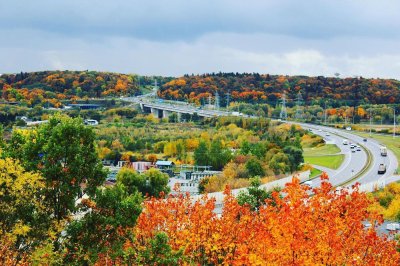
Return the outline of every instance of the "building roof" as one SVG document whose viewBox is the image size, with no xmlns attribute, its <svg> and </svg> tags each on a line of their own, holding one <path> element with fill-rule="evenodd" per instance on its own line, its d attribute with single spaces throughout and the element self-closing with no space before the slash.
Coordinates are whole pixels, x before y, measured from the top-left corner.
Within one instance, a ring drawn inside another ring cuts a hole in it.
<svg viewBox="0 0 400 266">
<path fill-rule="evenodd" d="M 157 161 L 156 164 L 158 166 L 171 166 L 175 164 L 171 161 Z"/>
<path fill-rule="evenodd" d="M 84 107 L 99 107 L 102 105 L 94 104 L 69 104 L 69 106 Z"/>
</svg>

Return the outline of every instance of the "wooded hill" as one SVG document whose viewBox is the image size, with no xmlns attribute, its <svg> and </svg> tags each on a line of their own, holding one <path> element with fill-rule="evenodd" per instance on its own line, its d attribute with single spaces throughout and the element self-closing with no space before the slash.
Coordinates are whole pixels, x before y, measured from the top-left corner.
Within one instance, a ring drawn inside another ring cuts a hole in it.
<svg viewBox="0 0 400 266">
<path fill-rule="evenodd" d="M 159 95 L 162 99 L 185 100 L 199 104 L 207 104 L 210 96 L 213 102 L 217 91 L 220 97 L 220 106 L 226 106 L 228 92 L 230 101 L 238 101 L 252 103 L 268 103 L 274 105 L 280 102 L 283 93 L 285 92 L 288 106 L 294 105 L 300 91 L 302 100 L 307 104 L 317 104 L 322 106 L 326 103 L 333 107 L 347 105 L 354 106 L 367 103 L 380 104 L 400 103 L 400 81 L 392 79 L 376 79 L 354 78 L 291 76 L 283 76 L 253 73 L 215 73 L 199 75 L 186 75 L 180 78 L 144 76 L 106 72 L 84 71 L 45 71 L 38 72 L 11 74 L 4 74 L 0 76 L 0 89 L 2 89 L 2 100 L 10 102 L 19 102 L 31 106 L 47 103 L 51 106 L 59 107 L 64 99 L 70 100 L 109 96 L 136 95 L 141 94 L 141 89 L 152 86 L 155 80 L 161 85 Z"/>
<path fill-rule="evenodd" d="M 400 103 L 400 81 L 391 79 L 342 78 L 332 77 L 283 76 L 253 73 L 211 73 L 211 74 L 184 76 L 173 80 L 163 85 L 159 93 L 159 96 L 166 99 L 187 100 L 200 104 L 208 103 L 209 96 L 214 98 L 217 91 L 220 99 L 220 106 L 225 106 L 228 92 L 230 101 L 240 101 L 254 103 L 266 103 L 275 104 L 279 102 L 284 92 L 289 106 L 294 105 L 300 91 L 302 100 L 307 104 L 316 104 L 323 105 L 327 100 L 330 106 L 355 105 L 367 103 L 380 104 Z"/>
<path fill-rule="evenodd" d="M 141 93 L 138 87 L 151 86 L 156 78 L 160 84 L 171 80 L 173 78 L 155 77 L 139 77 L 136 75 L 123 74 L 107 72 L 83 71 L 44 71 L 38 72 L 11 74 L 4 74 L 0 76 L 0 87 L 2 90 L 2 99 L 9 102 L 13 102 L 17 101 L 25 104 L 31 106 L 47 102 L 52 106 L 58 107 L 62 104 L 59 102 L 65 99 L 96 98 L 107 96 L 137 95 Z"/>
</svg>

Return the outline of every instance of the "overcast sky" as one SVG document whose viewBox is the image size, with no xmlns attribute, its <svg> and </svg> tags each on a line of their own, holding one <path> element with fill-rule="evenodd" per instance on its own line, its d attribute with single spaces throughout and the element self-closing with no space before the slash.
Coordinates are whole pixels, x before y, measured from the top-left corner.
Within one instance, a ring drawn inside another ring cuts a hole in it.
<svg viewBox="0 0 400 266">
<path fill-rule="evenodd" d="M 297 75 L 320 75 L 333 76 L 336 71 L 343 77 L 354 76 L 392 78 L 400 79 L 400 0 L 258 0 L 141 0 L 114 0 L 110 1 L 94 0 L 0 0 L 0 73 L 47 70 L 92 70 L 157 75 L 180 76 L 187 73 L 232 72 L 252 72 Z"/>
</svg>

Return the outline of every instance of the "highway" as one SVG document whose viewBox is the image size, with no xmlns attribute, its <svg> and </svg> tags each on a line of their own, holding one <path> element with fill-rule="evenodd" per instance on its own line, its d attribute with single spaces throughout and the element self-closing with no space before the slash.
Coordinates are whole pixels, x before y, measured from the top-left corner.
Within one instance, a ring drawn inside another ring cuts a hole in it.
<svg viewBox="0 0 400 266">
<path fill-rule="evenodd" d="M 394 154 L 389 149 L 386 157 L 381 156 L 380 152 L 380 148 L 382 145 L 375 140 L 370 138 L 365 142 L 363 138 L 351 133 L 351 131 L 341 130 L 333 128 L 308 124 L 299 124 L 306 129 L 311 128 L 314 133 L 322 136 L 326 141 L 334 143 L 341 149 L 341 153 L 345 155 L 345 159 L 341 167 L 333 172 L 335 173 L 330 175 L 330 180 L 333 185 L 340 185 L 353 177 L 359 173 L 367 163 L 367 154 L 365 150 L 369 151 L 371 155 L 371 165 L 369 169 L 358 178 L 347 185 L 351 185 L 357 182 L 364 184 L 379 181 L 387 181 L 387 183 L 395 181 L 396 179 L 392 177 L 398 167 L 398 163 Z M 348 139 L 350 142 L 363 147 L 362 151 L 351 152 L 350 145 L 342 145 L 344 139 Z M 386 174 L 378 175 L 378 168 L 381 163 L 385 164 L 387 168 Z M 315 180 L 312 185 L 318 186 L 319 181 Z M 329 132 L 330 136 L 326 136 L 325 132 Z"/>
<path fill-rule="evenodd" d="M 367 184 L 373 182 L 393 182 L 399 180 L 400 176 L 393 176 L 398 167 L 398 163 L 394 154 L 389 149 L 386 157 L 382 157 L 380 153 L 380 145 L 376 140 L 368 138 L 366 142 L 360 137 L 354 134 L 350 131 L 336 129 L 334 128 L 310 124 L 291 122 L 288 123 L 298 124 L 307 129 L 311 129 L 314 133 L 322 136 L 326 142 L 335 144 L 341 149 L 341 153 L 345 155 L 344 163 L 336 170 L 327 169 L 330 178 L 330 182 L 335 186 L 339 186 L 356 177 L 357 179 L 347 183 L 346 185 L 351 185 L 357 182 L 363 184 Z M 196 113 L 204 112 L 203 116 L 223 116 L 232 115 L 232 113 L 215 110 L 202 110 L 183 102 L 166 101 L 158 102 L 154 99 L 148 100 L 149 96 L 153 97 L 157 94 L 153 92 L 149 94 L 136 97 L 130 97 L 121 99 L 131 103 L 143 103 L 152 105 L 156 108 L 189 113 L 198 112 Z M 352 152 L 349 145 L 343 145 L 343 139 L 347 139 L 352 143 L 362 147 L 361 151 Z M 378 175 L 378 168 L 381 163 L 385 164 L 387 168 L 386 174 Z M 321 182 L 316 178 L 311 186 L 318 186 Z M 370 167 L 365 169 L 368 163 L 368 154 L 370 154 Z M 325 133 L 329 131 L 329 136 Z"/>
</svg>

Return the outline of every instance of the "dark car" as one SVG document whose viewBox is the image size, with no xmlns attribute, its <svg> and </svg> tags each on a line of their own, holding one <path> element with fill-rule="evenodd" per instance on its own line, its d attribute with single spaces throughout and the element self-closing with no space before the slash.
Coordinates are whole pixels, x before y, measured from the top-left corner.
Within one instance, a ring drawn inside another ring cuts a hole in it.
<svg viewBox="0 0 400 266">
<path fill-rule="evenodd" d="M 380 164 L 378 170 L 378 174 L 384 174 L 386 171 L 386 165 L 382 164 Z"/>
<path fill-rule="evenodd" d="M 363 141 L 366 142 L 367 142 L 367 138 L 364 138 Z"/>
</svg>

